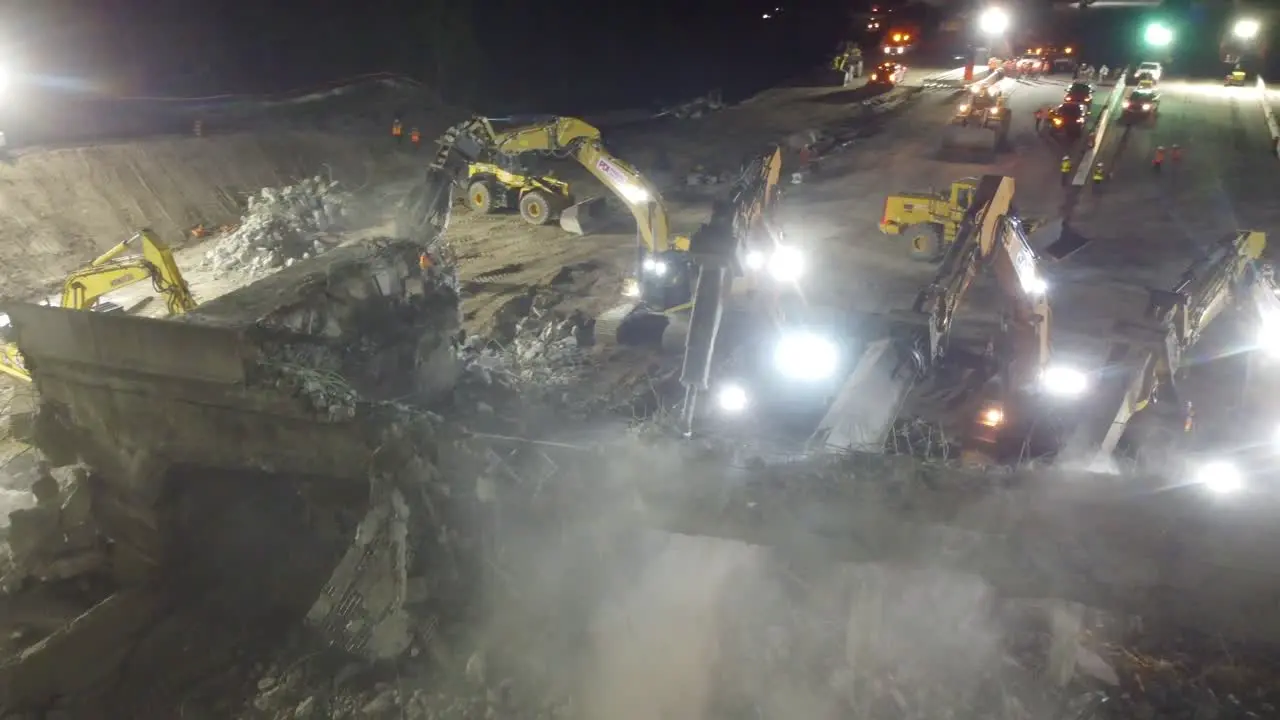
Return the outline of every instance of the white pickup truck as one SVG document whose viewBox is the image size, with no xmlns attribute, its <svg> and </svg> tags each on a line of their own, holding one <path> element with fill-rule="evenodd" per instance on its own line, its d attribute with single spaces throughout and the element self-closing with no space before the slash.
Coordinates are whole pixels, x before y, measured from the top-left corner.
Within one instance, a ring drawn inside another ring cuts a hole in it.
<svg viewBox="0 0 1280 720">
<path fill-rule="evenodd" d="M 1144 73 L 1149 73 L 1156 82 L 1161 81 L 1162 69 L 1162 64 L 1158 62 L 1149 61 L 1140 63 L 1136 70 L 1135 75 L 1140 75 Z"/>
</svg>

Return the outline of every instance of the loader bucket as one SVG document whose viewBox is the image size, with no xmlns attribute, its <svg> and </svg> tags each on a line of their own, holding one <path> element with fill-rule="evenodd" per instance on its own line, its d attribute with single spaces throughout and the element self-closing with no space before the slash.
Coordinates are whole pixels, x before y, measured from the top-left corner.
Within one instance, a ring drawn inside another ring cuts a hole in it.
<svg viewBox="0 0 1280 720">
<path fill-rule="evenodd" d="M 585 235 L 601 231 L 605 225 L 605 197 L 592 197 L 571 206 L 562 211 L 560 217 L 560 226 L 566 231 L 576 235 Z"/>
</svg>

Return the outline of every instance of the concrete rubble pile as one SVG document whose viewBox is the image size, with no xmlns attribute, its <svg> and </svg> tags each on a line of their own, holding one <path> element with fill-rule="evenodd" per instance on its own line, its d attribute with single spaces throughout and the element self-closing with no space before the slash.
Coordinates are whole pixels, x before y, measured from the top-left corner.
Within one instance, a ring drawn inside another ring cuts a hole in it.
<svg viewBox="0 0 1280 720">
<path fill-rule="evenodd" d="M 566 387 L 581 379 L 589 367 L 586 352 L 595 342 L 593 319 L 579 311 L 564 313 L 554 309 L 558 301 L 555 293 L 541 293 L 531 296 L 527 310 L 514 323 L 509 332 L 500 332 L 499 337 L 487 338 L 477 335 L 469 336 L 463 346 L 463 359 L 469 372 L 485 384 L 497 382 L 511 386 L 535 389 L 553 389 Z"/>
<path fill-rule="evenodd" d="M 422 628 L 452 627 L 467 613 L 477 546 L 468 481 L 468 451 L 450 442 L 438 416 L 393 401 L 410 396 L 427 405 L 449 398 L 462 371 L 455 346 L 460 322 L 455 278 L 445 269 L 420 270 L 418 246 L 393 240 L 338 249 L 218 299 L 179 320 L 97 316 L 32 305 L 12 309 L 19 344 L 34 369 L 41 403 L 33 440 L 54 467 L 75 467 L 75 479 L 65 499 L 54 486 L 38 488 L 36 508 L 14 514 L 16 552 L 21 579 L 57 579 L 96 569 L 106 573 L 114 590 L 74 621 L 0 664 L 0 709 L 44 707 L 56 697 L 76 717 L 96 717 L 88 707 L 130 708 L 129 702 L 185 692 L 179 685 L 214 672 L 266 630 L 234 640 L 245 628 L 291 612 L 324 644 L 372 662 L 424 652 Z M 85 377 L 58 336 L 89 341 L 98 365 Z M 165 681 L 130 673 L 126 661 L 173 670 Z M 236 609 L 223 628 L 200 603 Z M 211 645 L 204 658 L 190 658 L 180 648 L 203 639 Z M 146 395 L 115 391 L 93 381 L 113 376 L 117 387 L 146 387 Z M 164 634 L 185 621 L 188 638 L 165 643 Z M 245 525 L 244 513 L 261 515 L 264 525 Z M 194 591 L 194 608 L 172 602 Z M 460 465 L 446 473 L 451 456 Z M 217 647 L 234 641 L 241 650 Z"/>
<path fill-rule="evenodd" d="M 338 183 L 317 176 L 291 186 L 264 189 L 249 198 L 247 211 L 236 228 L 217 240 L 216 245 L 205 254 L 204 265 L 220 272 L 247 272 L 253 275 L 261 275 L 328 251 L 340 242 L 338 232 L 344 229 L 349 213 L 350 195 L 339 189 Z"/>
</svg>

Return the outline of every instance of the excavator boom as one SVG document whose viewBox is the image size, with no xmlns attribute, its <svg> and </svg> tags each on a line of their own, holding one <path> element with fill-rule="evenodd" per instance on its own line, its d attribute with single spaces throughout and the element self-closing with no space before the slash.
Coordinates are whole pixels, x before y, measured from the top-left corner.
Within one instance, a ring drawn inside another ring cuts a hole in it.
<svg viewBox="0 0 1280 720">
<path fill-rule="evenodd" d="M 144 229 L 130 238 L 116 245 L 92 261 L 90 265 L 73 272 L 65 279 L 60 300 L 60 307 L 81 310 L 92 310 L 99 299 L 108 294 L 150 278 L 156 292 L 165 298 L 167 310 L 172 316 L 194 310 L 197 304 L 169 248 L 150 231 Z M 20 352 L 14 343 L 0 344 L 0 372 L 30 383 L 30 377 Z M 140 254 L 125 256 L 129 251 L 140 251 Z"/>
</svg>

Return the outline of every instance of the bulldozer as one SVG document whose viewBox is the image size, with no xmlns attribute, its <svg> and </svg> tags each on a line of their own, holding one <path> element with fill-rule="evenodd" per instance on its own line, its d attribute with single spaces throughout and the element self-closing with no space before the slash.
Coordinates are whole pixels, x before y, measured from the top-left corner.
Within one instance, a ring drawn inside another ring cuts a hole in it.
<svg viewBox="0 0 1280 720">
<path fill-rule="evenodd" d="M 542 226 L 559 219 L 564 210 L 574 205 L 574 199 L 568 183 L 551 175 L 532 174 L 518 166 L 505 168 L 496 163 L 473 162 L 466 168 L 465 203 L 472 211 L 481 214 L 489 214 L 499 210 L 517 209 L 522 218 L 531 225 Z"/>
<path fill-rule="evenodd" d="M 967 153 L 996 154 L 1006 146 L 1011 120 L 1011 114 L 1007 106 L 1004 94 L 990 86 L 984 86 L 975 90 L 956 110 L 943 133 L 942 150 L 944 154 Z"/>
</svg>

